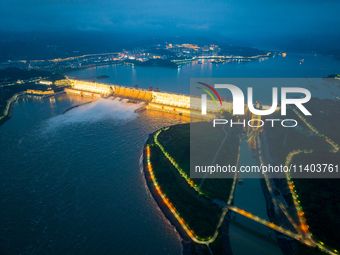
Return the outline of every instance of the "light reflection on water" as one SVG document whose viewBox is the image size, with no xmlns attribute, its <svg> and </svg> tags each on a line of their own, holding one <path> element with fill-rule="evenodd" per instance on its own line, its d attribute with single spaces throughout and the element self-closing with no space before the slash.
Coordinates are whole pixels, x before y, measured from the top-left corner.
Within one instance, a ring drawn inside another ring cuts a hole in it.
<svg viewBox="0 0 340 255">
<path fill-rule="evenodd" d="M 72 106 L 90 100 L 83 98 L 63 95 L 45 100 L 40 98 L 26 97 L 21 99 L 16 103 L 12 119 L 0 127 L 0 172 L 1 176 L 0 217 L 2 221 L 0 232 L 0 246 L 5 254 L 164 254 L 180 254 L 180 245 L 178 237 L 172 226 L 168 224 L 147 189 L 143 175 L 138 165 L 143 144 L 147 134 L 164 126 L 179 123 L 187 122 L 188 118 L 157 112 L 148 111 L 137 114 L 133 112 L 134 108 L 121 102 L 98 101 L 72 110 L 62 115 L 65 110 Z M 204 61 L 190 63 L 176 69 L 156 67 L 105 66 L 72 72 L 70 75 L 90 79 L 102 75 L 110 75 L 102 82 L 131 86 L 138 84 L 141 88 L 157 87 L 162 91 L 166 91 L 189 94 L 190 78 L 247 77 L 321 77 L 338 72 L 340 66 L 339 61 L 321 56 L 302 56 L 305 60 L 302 66 L 299 61 L 302 57 L 298 54 L 288 54 L 286 58 L 278 58 L 246 63 L 225 63 L 217 65 Z M 239 226 L 237 232 L 231 224 L 230 234 L 241 248 L 249 244 L 259 248 L 258 253 L 263 255 L 270 250 L 266 244 L 261 246 L 250 234 Z M 236 190 L 235 200 L 236 206 L 241 201 L 265 211 L 263 198 L 256 199 L 243 196 L 240 187 Z M 258 184 L 246 185 L 249 180 L 245 180 L 243 190 L 262 195 Z M 253 201 L 261 203 L 260 207 Z"/>
<path fill-rule="evenodd" d="M 235 214 L 235 219 L 230 222 L 229 230 L 229 234 L 231 246 L 234 255 L 252 254 L 253 255 L 282 255 L 282 252 L 278 246 L 274 232 L 269 230 L 269 228 L 243 216 Z M 266 203 L 259 179 L 243 178 L 243 185 L 237 185 L 235 190 L 234 201 L 235 206 L 261 218 L 269 221 L 267 214 L 267 208 Z M 257 165 L 256 159 L 252 158 L 252 150 L 249 150 L 247 142 L 242 141 L 239 166 L 253 165 Z M 241 172 L 240 178 L 242 178 L 242 174 Z"/>
<path fill-rule="evenodd" d="M 322 55 L 306 54 L 294 54 L 288 53 L 285 58 L 279 57 L 272 58 L 247 62 L 230 61 L 229 63 L 217 64 L 211 62 L 211 60 L 203 59 L 184 64 L 178 68 L 172 68 L 152 66 L 151 67 L 116 65 L 101 66 L 89 69 L 70 72 L 70 76 L 75 76 L 81 79 L 91 79 L 101 75 L 107 75 L 110 77 L 99 81 L 101 82 L 132 87 L 137 84 L 142 88 L 157 87 L 160 91 L 164 91 L 187 94 L 190 94 L 190 79 L 193 78 L 282 78 L 320 78 L 334 73 L 338 73 L 340 68 L 340 61 Z M 300 64 L 300 59 L 304 59 L 304 63 Z"/>
<path fill-rule="evenodd" d="M 88 100 L 62 95 L 53 100 L 35 100 L 26 96 L 16 103 L 12 119 L 0 127 L 0 147 L 1 177 L 0 216 L 2 220 L 0 232 L 0 248 L 6 254 L 180 254 L 181 248 L 178 234 L 164 217 L 147 189 L 143 174 L 140 170 L 139 163 L 143 144 L 148 134 L 164 126 L 187 122 L 188 118 L 158 112 L 148 111 L 134 114 L 135 105 L 115 101 L 101 100 L 73 109 L 63 115 L 62 113 L 72 105 L 82 103 Z"/>
</svg>

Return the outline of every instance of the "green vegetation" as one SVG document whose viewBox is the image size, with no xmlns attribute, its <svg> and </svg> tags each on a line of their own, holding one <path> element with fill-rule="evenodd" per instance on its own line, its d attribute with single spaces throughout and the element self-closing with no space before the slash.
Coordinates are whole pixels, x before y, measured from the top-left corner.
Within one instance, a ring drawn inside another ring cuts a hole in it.
<svg viewBox="0 0 340 255">
<path fill-rule="evenodd" d="M 311 112 L 312 116 L 305 116 L 305 119 L 321 133 L 327 136 L 331 139 L 338 144 L 340 144 L 340 133 L 339 129 L 340 123 L 340 101 L 335 101 L 330 99 L 326 99 L 322 100 L 317 98 L 313 98 L 306 104 L 306 108 Z"/>
<path fill-rule="evenodd" d="M 298 250 L 296 251 L 295 255 L 324 255 L 326 254 L 317 247 L 313 248 L 305 245 L 299 242 L 297 242 L 298 246 Z"/>
<path fill-rule="evenodd" d="M 106 79 L 110 77 L 106 75 L 99 75 L 101 76 L 97 76 L 96 79 Z"/>
<path fill-rule="evenodd" d="M 152 165 L 156 179 L 163 192 L 179 213 L 179 214 L 199 238 L 210 238 L 214 233 L 222 210 L 212 203 L 202 195 L 200 195 L 179 175 L 177 171 L 172 165 L 159 148 L 154 143 L 151 147 L 151 159 Z"/>
<path fill-rule="evenodd" d="M 264 51 L 259 49 L 247 47 L 243 47 L 237 46 L 227 45 L 229 46 L 221 46 L 221 50 L 219 54 L 220 55 L 232 55 L 237 56 L 250 57 L 260 55 L 265 55 L 268 53 Z"/>
<path fill-rule="evenodd" d="M 339 232 L 340 226 L 340 179 L 294 179 L 294 181 L 301 205 L 303 209 L 313 237 L 317 241 L 323 242 L 329 248 L 340 251 L 340 246 L 339 242 L 340 236 Z M 340 141 L 340 130 L 336 128 L 339 124 L 340 119 L 339 102 L 327 99 L 322 100 L 313 98 L 306 108 L 312 113 L 312 116 L 306 117 L 306 120 L 322 134 L 325 135 L 321 138 L 329 137 L 338 144 Z M 292 163 L 305 165 L 312 164 L 322 164 L 324 163 L 336 165 L 340 164 L 340 151 L 335 153 L 325 150 L 315 152 L 308 154 L 299 154 L 293 157 Z M 321 252 L 312 250 L 315 253 L 299 253 L 302 254 L 318 254 Z"/>
<path fill-rule="evenodd" d="M 158 139 L 159 141 L 167 151 L 175 160 L 188 176 L 190 175 L 190 157 L 189 159 L 190 153 L 190 124 L 182 124 L 173 126 L 166 130 L 164 130 L 159 134 Z"/>
<path fill-rule="evenodd" d="M 276 127 L 267 129 L 269 139 L 273 145 L 280 161 L 282 162 L 287 154 L 292 151 L 306 150 L 311 153 L 298 153 L 292 157 L 292 164 L 305 166 L 312 164 L 328 164 L 339 165 L 340 161 L 340 153 L 337 148 L 337 145 L 340 141 L 340 130 L 337 128 L 340 123 L 340 102 L 327 99 L 322 100 L 317 98 L 313 98 L 307 103 L 306 107 L 312 114 L 312 116 L 302 116 L 298 110 L 295 114 L 292 110 L 288 111 L 287 119 L 293 119 L 297 120 L 302 129 Z M 305 216 L 309 229 L 313 236 L 313 239 L 331 250 L 340 250 L 339 238 L 340 220 L 340 180 L 336 179 L 294 179 L 295 189 L 299 197 L 300 204 Z M 296 254 L 325 254 L 317 248 L 312 248 L 299 244 L 299 248 Z"/>
<path fill-rule="evenodd" d="M 150 144 L 151 163 L 155 178 L 162 192 L 169 200 L 180 216 L 188 226 L 200 240 L 208 240 L 213 236 L 216 230 L 222 211 L 223 210 L 211 201 L 214 197 L 228 202 L 228 200 L 233 182 L 233 179 L 206 179 L 201 189 L 204 194 L 201 194 L 195 190 L 197 186 L 195 187 L 191 184 L 191 180 L 187 181 L 176 168 L 175 165 L 180 167 L 186 175 L 190 176 L 190 125 L 196 125 L 192 123 L 190 124 L 183 124 L 172 126 L 170 128 L 162 130 L 157 137 L 158 141 L 163 148 L 164 153 L 154 140 L 154 135 L 150 137 L 146 144 Z M 241 129 L 235 129 L 229 133 L 224 147 L 220 150 L 221 159 L 229 158 L 231 164 L 236 164 L 239 142 L 238 133 Z M 210 249 L 216 254 L 222 254 L 222 241 L 219 234 L 214 242 L 210 244 Z M 205 254 L 210 254 L 205 246 L 195 244 L 195 250 Z M 171 163 L 165 154 L 169 155 L 175 162 Z M 225 136 L 224 131 L 217 135 L 220 138 Z M 217 149 L 209 156 L 213 157 Z M 195 179 L 196 184 L 202 179 Z M 221 139 L 216 146 L 219 146 Z"/>
<path fill-rule="evenodd" d="M 195 140 L 195 134 L 191 134 L 191 130 L 195 131 L 197 125 L 205 125 L 198 130 L 200 134 L 204 134 L 211 133 L 211 123 L 193 123 L 189 124 L 184 124 L 172 126 L 168 129 L 161 132 L 158 137 L 159 141 L 165 149 L 178 164 L 181 169 L 190 177 L 190 139 Z M 236 127 L 228 130 L 228 136 L 215 161 L 221 165 L 236 165 L 236 163 L 238 152 L 239 141 L 238 134 L 242 131 L 240 127 Z M 208 198 L 217 198 L 226 202 L 229 198 L 231 187 L 233 183 L 233 179 L 229 178 L 219 179 L 215 179 L 207 178 L 202 185 L 201 190 Z M 220 126 L 212 135 L 203 137 L 200 135 L 200 139 L 204 139 L 202 143 L 206 144 L 208 143 L 214 146 L 209 150 L 205 150 L 205 162 L 211 162 L 219 146 L 225 135 L 225 134 Z M 195 185 L 199 185 L 202 179 L 192 179 Z M 195 153 L 195 151 L 191 151 L 191 153 Z"/>
<path fill-rule="evenodd" d="M 53 82 L 56 80 L 62 79 L 66 78 L 62 75 L 58 73 L 54 73 L 47 71 L 30 70 L 26 70 L 18 68 L 9 68 L 2 70 L 0 70 L 0 80 L 14 81 L 21 80 L 25 80 L 37 77 L 47 78 L 51 81 Z"/>
<path fill-rule="evenodd" d="M 297 194 L 299 194 L 299 199 L 302 207 L 305 213 L 306 220 L 310 227 L 310 230 L 313 235 L 314 240 L 323 242 L 328 248 L 340 250 L 340 245 L 339 241 L 340 237 L 339 231 L 340 227 L 340 190 L 339 179 L 294 179 L 294 183 L 296 186 Z M 308 154 L 309 163 L 313 162 L 311 157 Z M 298 161 L 302 157 L 306 157 L 306 155 L 299 155 Z"/>
<path fill-rule="evenodd" d="M 234 166 L 237 164 L 239 141 L 239 135 L 242 131 L 242 127 L 236 126 L 228 129 L 228 136 L 223 147 L 221 149 L 215 162 L 222 162 L 226 165 L 231 164 L 229 165 Z M 229 198 L 231 189 L 233 183 L 233 179 L 229 178 L 217 179 L 212 179 L 210 178 L 205 180 L 201 188 L 201 191 L 208 196 L 212 198 L 216 198 L 221 200 L 227 202 Z"/>
<path fill-rule="evenodd" d="M 270 138 L 271 144 L 275 150 L 278 158 L 280 162 L 284 163 L 289 152 L 296 150 L 305 150 L 322 151 L 320 150 L 328 151 L 333 148 L 322 138 L 318 136 L 313 133 L 295 113 L 291 110 L 287 110 L 287 115 L 284 119 L 293 119 L 297 120 L 299 127 L 293 128 L 282 127 L 277 121 L 275 127 L 269 127 L 266 129 L 269 140 Z M 281 114 L 277 112 L 270 116 L 271 119 L 281 119 Z"/>
</svg>

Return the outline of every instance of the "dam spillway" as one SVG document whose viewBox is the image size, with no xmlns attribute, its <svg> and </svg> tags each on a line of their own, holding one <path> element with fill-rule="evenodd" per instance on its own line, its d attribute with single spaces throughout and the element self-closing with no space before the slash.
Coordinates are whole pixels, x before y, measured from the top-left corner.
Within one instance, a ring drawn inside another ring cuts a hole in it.
<svg viewBox="0 0 340 255">
<path fill-rule="evenodd" d="M 207 119 L 216 118 L 217 113 L 222 110 L 232 112 L 232 102 L 222 102 L 222 106 L 215 107 L 213 100 L 207 100 L 208 109 L 211 110 L 205 115 L 201 115 L 201 98 L 187 95 L 168 92 L 161 92 L 137 88 L 128 87 L 110 84 L 100 83 L 88 81 L 84 81 L 75 79 L 65 79 L 63 80 L 56 81 L 56 86 L 66 86 L 72 88 L 65 88 L 66 93 L 97 98 L 106 98 L 111 96 L 129 100 L 132 103 L 138 103 L 145 102 L 145 109 L 161 111 L 176 114 L 188 116 L 193 116 L 201 118 L 209 118 Z"/>
<path fill-rule="evenodd" d="M 127 87 L 119 86 L 114 86 L 114 96 L 125 98 L 129 99 L 133 101 L 135 100 L 138 101 L 149 102 L 152 100 L 153 94 L 152 96 L 152 91 L 144 90 L 140 89 L 136 89 Z"/>
<path fill-rule="evenodd" d="M 74 89 L 71 89 L 65 88 L 65 92 L 68 94 L 71 94 L 80 96 L 84 97 L 99 98 L 103 98 L 104 96 L 103 94 L 99 93 L 95 93 L 87 91 L 78 90 Z"/>
</svg>

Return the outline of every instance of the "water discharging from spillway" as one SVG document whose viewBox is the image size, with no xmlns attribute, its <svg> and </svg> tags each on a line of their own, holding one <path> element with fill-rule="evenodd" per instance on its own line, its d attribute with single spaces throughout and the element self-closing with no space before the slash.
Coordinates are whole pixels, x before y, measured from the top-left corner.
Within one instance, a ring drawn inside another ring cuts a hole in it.
<svg viewBox="0 0 340 255">
<path fill-rule="evenodd" d="M 61 127 L 72 124 L 93 123 L 97 122 L 102 120 L 109 119 L 114 121 L 114 125 L 122 125 L 128 122 L 132 121 L 138 117 L 138 113 L 133 112 L 140 107 L 140 104 L 135 104 L 127 103 L 127 99 L 120 100 L 118 99 L 111 100 L 105 99 L 100 99 L 95 101 L 88 104 L 85 104 L 70 110 L 64 114 L 56 116 L 46 121 L 46 130 L 48 131 L 54 128 Z"/>
<path fill-rule="evenodd" d="M 0 243 L 2 254 L 63 254 L 67 253 L 78 254 L 136 254 L 136 251 L 145 254 L 165 254 L 178 255 L 181 251 L 180 241 L 174 227 L 167 222 L 147 188 L 144 177 L 139 168 L 140 153 L 147 135 L 162 127 L 189 121 L 183 117 L 152 111 L 134 112 L 138 105 L 130 104 L 125 101 L 101 99 L 72 109 L 64 114 L 66 110 L 73 106 L 85 103 L 91 99 L 67 95 L 61 95 L 55 98 L 40 100 L 26 96 L 19 99 L 15 105 L 12 118 L 0 127 L 0 145 L 1 179 L 0 214 L 4 231 L 0 231 Z"/>
</svg>

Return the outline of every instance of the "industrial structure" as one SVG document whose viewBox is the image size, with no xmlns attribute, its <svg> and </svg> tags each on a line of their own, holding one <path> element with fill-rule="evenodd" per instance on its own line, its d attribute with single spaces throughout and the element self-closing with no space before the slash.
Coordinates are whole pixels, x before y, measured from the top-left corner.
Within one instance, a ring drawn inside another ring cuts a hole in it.
<svg viewBox="0 0 340 255">
<path fill-rule="evenodd" d="M 93 80 L 91 81 L 84 81 L 76 79 L 67 79 L 56 81 L 56 86 L 66 86 L 70 88 L 65 88 L 66 93 L 85 97 L 102 98 L 113 96 L 114 97 L 118 97 L 122 99 L 127 99 L 132 103 L 139 103 L 144 102 L 146 106 L 145 109 L 148 109 L 189 116 L 202 118 L 202 117 L 210 119 L 215 118 L 217 113 L 221 111 L 232 111 L 232 102 L 223 101 L 221 105 L 216 106 L 213 100 L 207 100 L 207 104 L 209 111 L 206 115 L 201 115 L 201 98 L 187 95 L 167 92 L 159 92 L 158 89 L 152 90 L 152 86 L 148 89 L 142 89 L 137 86 L 133 87 L 128 87 L 102 83 L 98 83 Z"/>
</svg>

